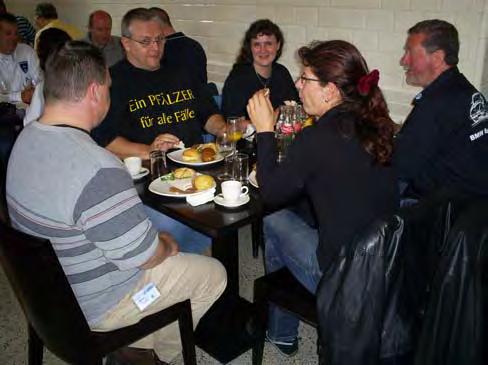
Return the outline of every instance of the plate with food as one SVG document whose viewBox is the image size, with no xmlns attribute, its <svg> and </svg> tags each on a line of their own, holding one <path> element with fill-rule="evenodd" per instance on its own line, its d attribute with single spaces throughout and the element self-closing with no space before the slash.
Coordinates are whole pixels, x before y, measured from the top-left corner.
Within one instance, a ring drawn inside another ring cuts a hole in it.
<svg viewBox="0 0 488 365">
<path fill-rule="evenodd" d="M 159 195 L 173 197 L 186 197 L 195 195 L 207 191 L 216 187 L 215 179 L 212 176 L 198 173 L 194 170 L 189 168 L 179 168 L 170 173 L 153 180 L 149 186 L 149 191 Z"/>
<path fill-rule="evenodd" d="M 215 143 L 207 143 L 191 146 L 193 147 L 178 150 L 168 153 L 167 157 L 171 160 L 178 163 L 193 166 L 201 166 L 213 164 L 221 161 L 225 158 L 220 154 L 218 153 L 218 149 Z"/>
</svg>

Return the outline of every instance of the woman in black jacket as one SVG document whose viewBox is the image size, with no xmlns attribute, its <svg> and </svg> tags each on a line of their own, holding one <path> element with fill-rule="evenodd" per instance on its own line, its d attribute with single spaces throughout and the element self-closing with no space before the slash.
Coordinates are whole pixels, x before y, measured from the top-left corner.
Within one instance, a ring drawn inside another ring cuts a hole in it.
<svg viewBox="0 0 488 365">
<path fill-rule="evenodd" d="M 322 274 L 339 255 L 341 247 L 348 244 L 353 237 L 377 217 L 391 214 L 398 208 L 398 194 L 396 180 L 389 163 L 392 151 L 394 124 L 389 116 L 387 106 L 378 84 L 379 74 L 377 70 L 369 71 L 366 63 L 356 47 L 346 41 L 327 41 L 312 44 L 297 51 L 303 66 L 301 75 L 295 83 L 306 113 L 317 118 L 316 123 L 299 134 L 289 148 L 285 160 L 278 165 L 274 129 L 275 120 L 272 105 L 266 92 L 259 91 L 249 101 L 247 108 L 251 120 L 257 131 L 258 160 L 257 175 L 261 195 L 266 204 L 277 207 L 289 204 L 302 194 L 306 194 L 311 200 L 319 229 L 311 228 L 290 210 L 283 209 L 265 218 L 265 260 L 267 272 L 271 272 L 286 266 L 307 289 L 314 293 Z M 298 349 L 297 337 L 298 319 L 275 307 L 271 307 L 267 338 L 285 355 L 292 356 Z"/>
<path fill-rule="evenodd" d="M 249 98 L 257 91 L 264 88 L 271 90 L 271 101 L 275 109 L 281 105 L 287 100 L 298 100 L 298 95 L 293 83 L 293 80 L 287 68 L 278 62 L 282 52 L 285 40 L 280 28 L 274 23 L 267 19 L 261 19 L 252 23 L 245 34 L 239 54 L 233 67 L 224 84 L 222 92 L 222 112 L 225 117 L 236 116 L 245 116 L 247 120 L 246 105 Z"/>
</svg>

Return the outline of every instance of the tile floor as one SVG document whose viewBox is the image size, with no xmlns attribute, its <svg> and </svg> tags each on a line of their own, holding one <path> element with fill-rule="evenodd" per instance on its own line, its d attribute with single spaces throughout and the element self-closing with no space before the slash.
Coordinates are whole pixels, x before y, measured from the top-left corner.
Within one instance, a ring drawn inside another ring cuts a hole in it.
<svg viewBox="0 0 488 365">
<path fill-rule="evenodd" d="M 11 290 L 2 270 L 0 270 L 0 365 L 22 365 L 27 364 L 26 357 L 26 327 L 24 318 L 18 303 Z M 316 353 L 316 330 L 308 325 L 300 325 L 300 349 L 297 355 L 290 359 L 283 358 L 271 345 L 266 344 L 263 365 L 289 365 L 293 364 L 306 365 L 318 364 L 318 359 Z M 241 270 L 240 275 L 241 295 L 252 301 L 252 281 L 263 274 L 263 267 L 262 258 L 254 259 L 251 253 L 250 230 L 247 226 L 240 231 L 240 254 Z M 216 365 L 220 363 L 197 348 L 197 360 L 199 365 Z M 251 350 L 229 363 L 233 365 L 244 365 L 251 364 Z M 44 365 L 59 365 L 66 364 L 48 352 L 45 354 Z M 183 364 L 182 359 L 177 357 L 173 364 L 178 365 Z"/>
</svg>

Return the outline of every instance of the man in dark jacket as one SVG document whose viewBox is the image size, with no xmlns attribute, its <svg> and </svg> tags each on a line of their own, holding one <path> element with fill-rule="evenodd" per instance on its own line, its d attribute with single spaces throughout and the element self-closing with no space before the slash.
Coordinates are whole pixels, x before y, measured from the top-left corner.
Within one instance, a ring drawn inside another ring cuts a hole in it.
<svg viewBox="0 0 488 365">
<path fill-rule="evenodd" d="M 488 195 L 488 118 L 488 106 L 484 97 L 457 69 L 459 46 L 457 29 L 450 23 L 440 20 L 424 20 L 410 28 L 404 48 L 405 52 L 400 62 L 405 71 L 406 82 L 410 85 L 424 88 L 413 100 L 413 108 L 397 137 L 394 156 L 394 161 L 404 190 L 403 196 L 417 199 L 442 188 L 446 188 L 458 192 L 479 195 Z"/>
<path fill-rule="evenodd" d="M 187 36 L 183 33 L 175 30 L 170 20 L 168 13 L 163 9 L 156 7 L 149 8 L 162 22 L 163 35 L 165 36 L 166 40 L 162 64 L 169 66 L 179 66 L 191 74 L 191 77 L 206 85 L 207 83 L 207 60 L 205 52 L 203 48 L 199 42 Z"/>
</svg>

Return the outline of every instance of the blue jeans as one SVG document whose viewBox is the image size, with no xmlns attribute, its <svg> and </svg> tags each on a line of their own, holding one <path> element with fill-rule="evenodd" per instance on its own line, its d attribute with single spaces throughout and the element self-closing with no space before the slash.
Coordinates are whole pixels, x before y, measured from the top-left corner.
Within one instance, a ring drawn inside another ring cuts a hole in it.
<svg viewBox="0 0 488 365">
<path fill-rule="evenodd" d="M 199 254 L 203 253 L 211 244 L 211 238 L 198 232 L 187 226 L 153 209 L 145 205 L 144 206 L 144 210 L 155 228 L 159 232 L 164 231 L 170 233 L 176 240 L 179 246 L 180 252 L 194 253 Z"/>
<path fill-rule="evenodd" d="M 307 224 L 296 214 L 285 209 L 274 213 L 264 218 L 265 250 L 265 264 L 267 273 L 276 271 L 286 266 L 296 279 L 312 293 L 315 293 L 322 274 L 317 260 L 316 251 L 318 244 L 318 231 Z M 297 337 L 299 321 L 295 316 L 271 304 L 269 310 L 268 337 L 274 341 L 291 342 Z"/>
</svg>

